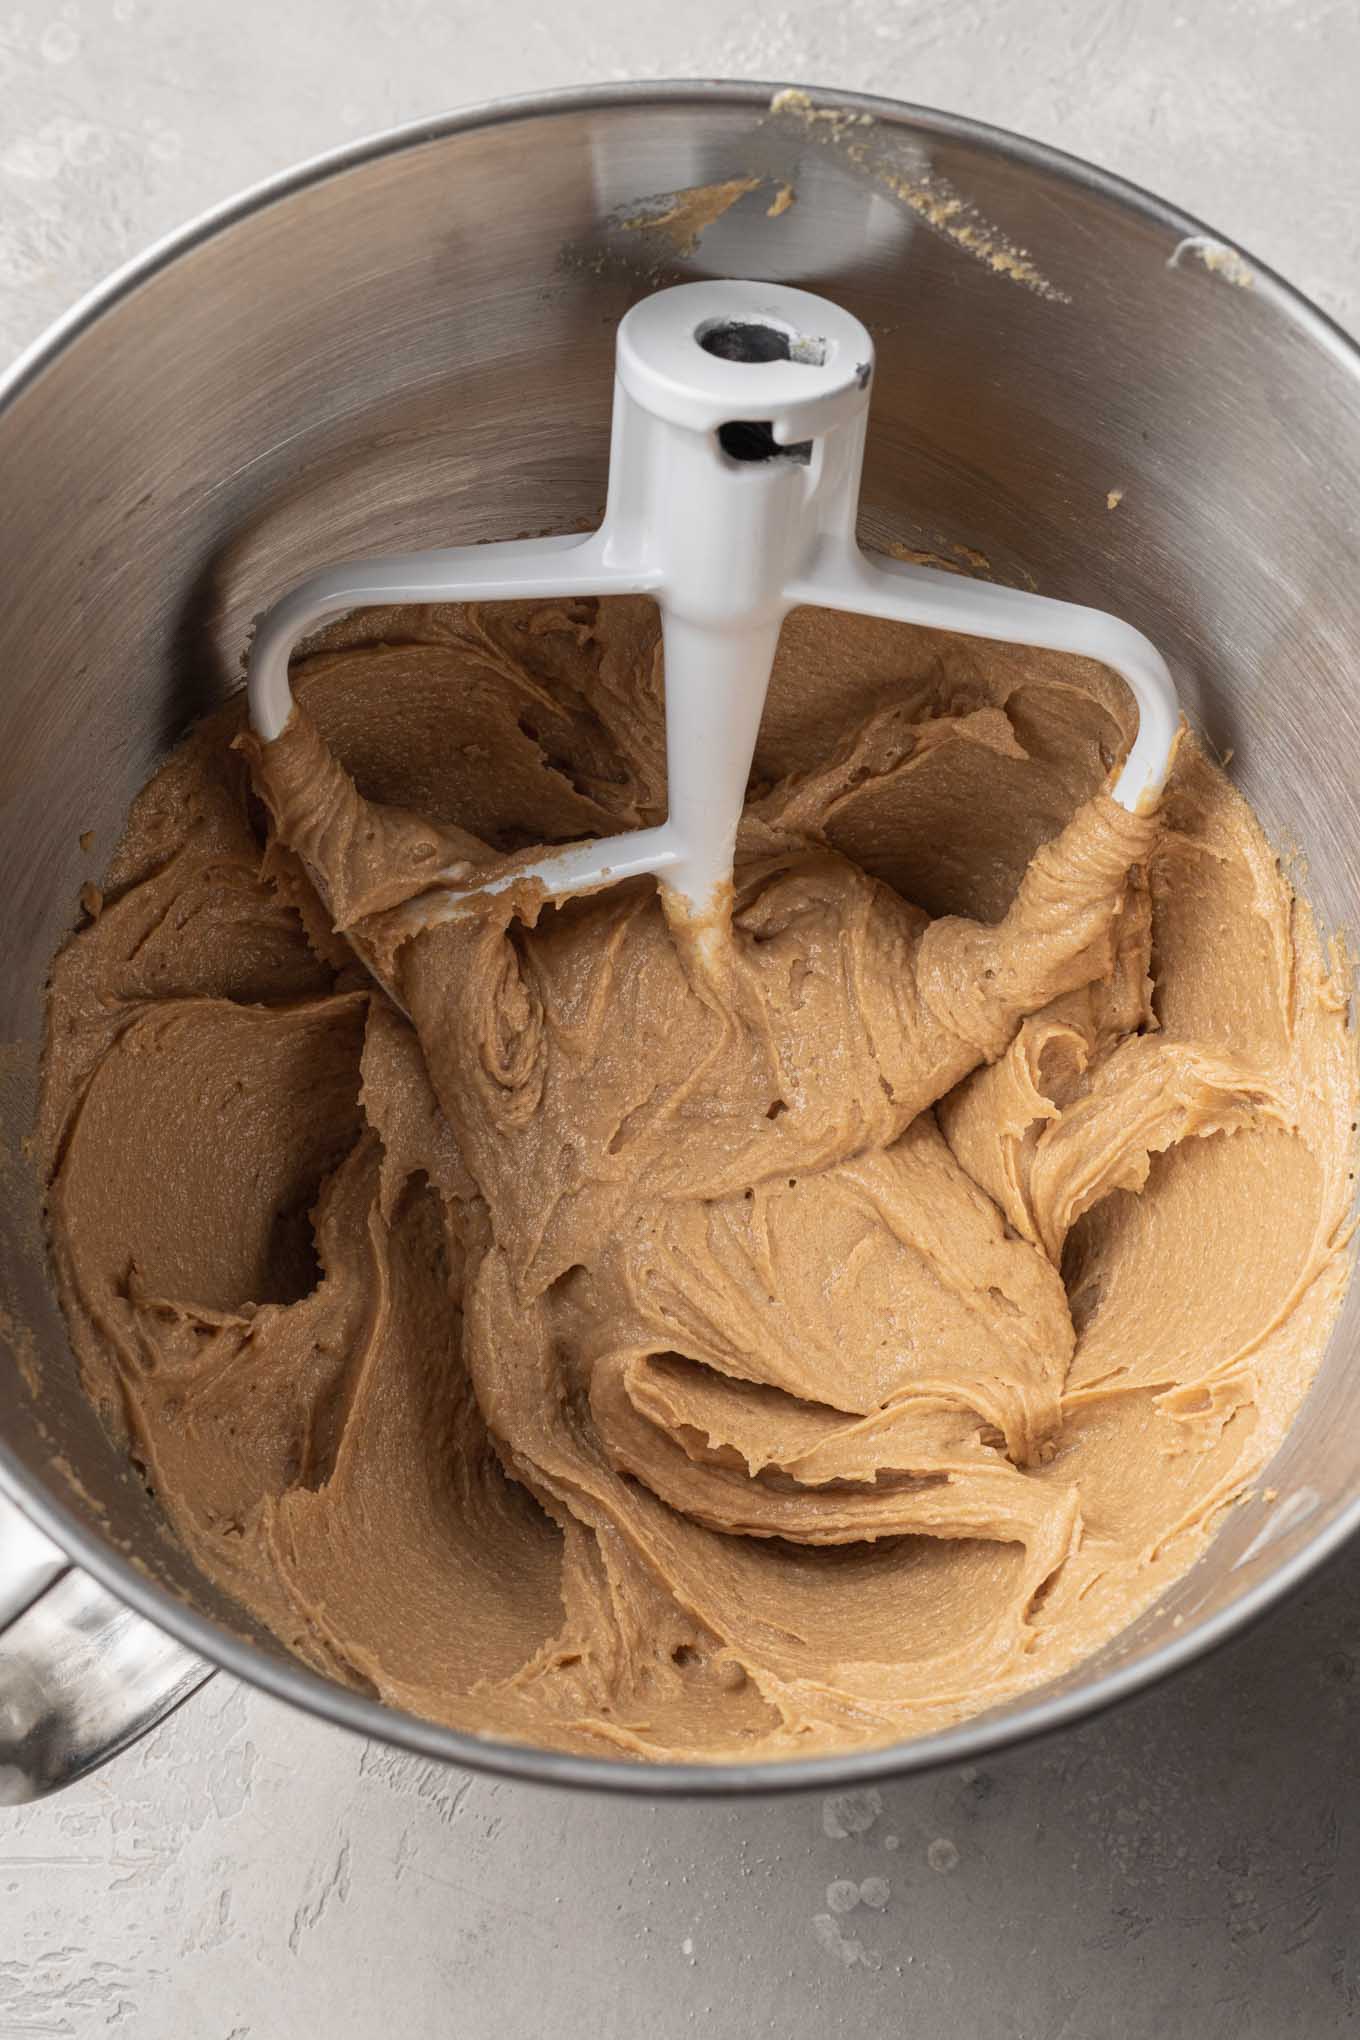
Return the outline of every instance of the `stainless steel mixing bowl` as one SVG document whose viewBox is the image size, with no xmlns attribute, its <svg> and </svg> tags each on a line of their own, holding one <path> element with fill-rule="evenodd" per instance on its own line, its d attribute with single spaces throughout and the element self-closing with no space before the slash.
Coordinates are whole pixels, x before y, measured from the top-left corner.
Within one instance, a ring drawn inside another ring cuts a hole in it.
<svg viewBox="0 0 1360 2040">
<path fill-rule="evenodd" d="M 2 393 L 0 887 L 0 1078 L 6 1211 L 0 1254 L 0 1481 L 60 1553 L 13 1521 L 1 1526 L 0 1790 L 17 1797 L 74 1775 L 202 1677 L 209 1660 L 327 1718 L 417 1752 L 515 1776 L 661 1794 L 843 1785 L 967 1758 L 1084 1715 L 1187 1663 L 1291 1588 L 1360 1521 L 1360 1289 L 1353 1290 L 1314 1389 L 1259 1495 L 1234 1510 L 1208 1555 L 1131 1629 L 1077 1671 L 954 1730 L 887 1750 L 775 1766 L 641 1767 L 475 1741 L 391 1710 L 308 1672 L 195 1574 L 81 1395 L 44 1268 L 37 1187 L 20 1149 L 31 1122 L 45 970 L 92 866 L 77 839 L 94 829 L 97 868 L 139 786 L 186 724 L 234 687 L 251 618 L 300 575 L 335 556 L 582 525 L 603 502 L 613 327 L 631 301 L 660 282 L 721 273 L 792 280 L 840 300 L 871 326 L 880 353 L 864 497 L 865 538 L 984 554 L 996 575 L 1124 613 L 1168 653 L 1190 711 L 1222 748 L 1275 841 L 1303 853 L 1310 896 L 1333 927 L 1353 923 L 1360 890 L 1360 353 L 1288 286 L 1166 205 L 1056 152 L 925 109 L 824 94 L 771 111 L 771 88 L 706 83 L 616 88 L 512 102 L 416 126 L 322 159 L 242 199 L 159 247 L 84 303 L 13 371 Z M 694 240 L 695 219 L 638 227 L 663 195 L 738 178 L 761 179 Z M 785 182 L 797 202 L 770 212 Z"/>
</svg>

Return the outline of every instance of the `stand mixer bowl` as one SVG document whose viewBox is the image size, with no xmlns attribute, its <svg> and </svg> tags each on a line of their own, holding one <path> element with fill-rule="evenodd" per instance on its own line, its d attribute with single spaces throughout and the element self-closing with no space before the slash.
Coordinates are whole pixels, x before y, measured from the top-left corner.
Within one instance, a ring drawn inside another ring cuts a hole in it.
<svg viewBox="0 0 1360 2040">
<path fill-rule="evenodd" d="M 1308 894 L 1325 926 L 1347 928 L 1360 898 L 1360 352 L 1305 299 L 1173 209 L 1073 159 L 960 119 L 876 100 L 707 83 L 616 87 L 508 102 L 401 130 L 309 164 L 184 231 L 95 293 L 18 365 L 0 392 L 0 452 L 11 480 L 0 525 L 0 657 L 7 737 L 0 773 L 2 1119 L 6 1191 L 0 1264 L 0 1483 L 41 1535 L 0 1525 L 0 1691 L 18 1666 L 28 1714 L 0 1751 L 11 1797 L 76 1776 L 154 1716 L 217 1664 L 333 1721 L 425 1755 L 520 1777 L 658 1794 L 823 1789 L 965 1760 L 1095 1711 L 1205 1652 L 1285 1593 L 1360 1523 L 1360 1292 L 1352 1290 L 1306 1403 L 1259 1490 L 1232 1511 L 1207 1555 L 1128 1630 L 1064 1677 L 946 1732 L 885 1749 L 777 1764 L 644 1766 L 477 1740 L 403 1714 L 308 1671 L 195 1571 L 80 1390 L 44 1262 L 39 1187 L 21 1153 L 32 1120 L 46 972 L 85 880 L 111 852 L 132 797 L 186 726 L 237 687 L 252 618 L 332 558 L 590 527 L 603 507 L 614 330 L 627 307 L 663 284 L 744 275 L 818 290 L 865 321 L 879 351 L 859 535 L 868 547 L 890 543 L 1124 616 L 1165 650 L 1189 716 L 1223 752 L 1274 842 L 1302 856 Z M 99 1657 L 94 1604 L 121 1639 Z"/>
</svg>

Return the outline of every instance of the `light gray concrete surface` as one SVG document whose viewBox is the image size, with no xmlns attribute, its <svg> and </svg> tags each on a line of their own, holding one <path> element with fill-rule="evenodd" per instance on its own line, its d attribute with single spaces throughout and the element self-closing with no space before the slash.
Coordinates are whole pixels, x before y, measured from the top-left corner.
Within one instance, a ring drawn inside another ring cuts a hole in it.
<svg viewBox="0 0 1360 2040">
<path fill-rule="evenodd" d="M 1360 2029 L 1360 1555 L 1343 1556 L 1323 1580 L 1212 1662 L 1110 1718 L 999 1761 L 843 1803 L 816 1798 L 698 1807 L 602 1802 L 479 1781 L 359 1744 L 220 1678 L 150 1739 L 64 1798 L 0 1818 L 0 2038 L 118 2033 L 140 2040 L 613 2039 L 778 2035 L 947 2040 L 1324 2040 Z M 61 0 L 0 11 L 0 352 L 13 353 L 88 285 L 167 227 L 299 157 L 396 121 L 511 90 L 631 76 L 735 75 L 856 87 L 952 107 L 1087 154 L 1178 201 L 1286 273 L 1347 324 L 1360 325 L 1360 9 L 1355 0 L 848 0 L 843 5 L 591 0 L 567 9 L 537 0 Z"/>
</svg>

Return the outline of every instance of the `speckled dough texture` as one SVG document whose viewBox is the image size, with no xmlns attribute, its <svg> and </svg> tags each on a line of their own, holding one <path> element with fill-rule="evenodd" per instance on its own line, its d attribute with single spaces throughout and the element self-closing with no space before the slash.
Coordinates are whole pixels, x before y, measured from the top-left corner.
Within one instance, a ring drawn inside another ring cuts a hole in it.
<svg viewBox="0 0 1360 2040">
<path fill-rule="evenodd" d="M 451 865 L 482 879 L 523 848 L 656 821 L 664 810 L 660 648 L 652 606 L 623 602 L 370 613 L 334 628 L 294 673 L 300 711 L 274 746 L 243 737 L 239 705 L 198 730 L 140 796 L 96 913 L 55 962 L 40 1129 L 56 1274 L 86 1382 L 200 1564 L 314 1666 L 416 1712 L 482 1733 L 641 1757 L 775 1756 L 900 1738 L 943 1725 L 1059 1672 L 1111 1636 L 1191 1561 L 1280 1440 L 1319 1358 L 1346 1277 L 1354 1079 L 1343 976 L 1227 777 L 1187 740 L 1159 817 L 1127 817 L 1103 791 L 1130 734 L 1123 690 L 1089 664 L 802 611 L 786 626 L 743 827 L 730 940 L 707 968 L 642 883 L 553 911 L 521 900 L 427 927 L 432 875 Z"/>
</svg>

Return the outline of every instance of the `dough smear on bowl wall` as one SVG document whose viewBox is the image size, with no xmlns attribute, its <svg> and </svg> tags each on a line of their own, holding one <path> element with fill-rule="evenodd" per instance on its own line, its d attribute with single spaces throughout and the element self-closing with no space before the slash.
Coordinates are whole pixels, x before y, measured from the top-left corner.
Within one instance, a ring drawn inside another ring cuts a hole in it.
<svg viewBox="0 0 1360 2040">
<path fill-rule="evenodd" d="M 1228 776 L 1187 738 L 1157 816 L 1129 816 L 1105 792 L 1132 731 L 1123 687 L 1092 663 L 803 609 L 785 624 L 739 843 L 729 972 L 693 971 L 646 880 L 538 912 L 506 892 L 463 919 L 414 932 L 403 910 L 434 862 L 485 869 L 528 846 L 656 825 L 666 814 L 661 659 L 653 604 L 615 599 L 371 611 L 335 625 L 295 663 L 296 724 L 263 750 L 233 703 L 195 731 L 140 795 L 92 918 L 54 964 L 39 1135 L 58 1285 L 85 1380 L 199 1566 L 308 1662 L 341 1681 L 450 1726 L 566 1750 L 722 1761 L 890 1743 L 955 1722 L 1078 1663 L 1186 1569 L 1276 1448 L 1305 1393 L 1344 1291 L 1355 1087 L 1344 978 Z"/>
</svg>

